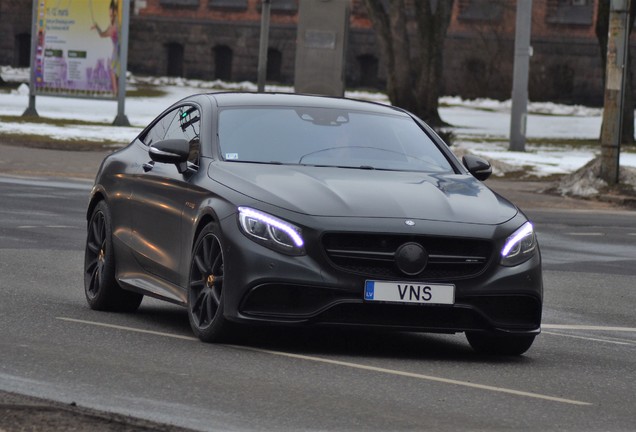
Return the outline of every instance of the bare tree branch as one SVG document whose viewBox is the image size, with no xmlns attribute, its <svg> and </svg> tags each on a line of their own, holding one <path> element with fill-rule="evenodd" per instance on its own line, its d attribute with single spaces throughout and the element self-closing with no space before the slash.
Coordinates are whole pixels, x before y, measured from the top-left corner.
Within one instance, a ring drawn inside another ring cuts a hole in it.
<svg viewBox="0 0 636 432">
<path fill-rule="evenodd" d="M 442 87 L 442 71 L 444 42 L 449 25 L 455 0 L 363 0 L 375 29 L 379 44 L 387 69 L 387 93 L 393 104 L 404 108 L 423 118 L 435 127 L 443 124 L 438 112 L 438 100 Z"/>
</svg>

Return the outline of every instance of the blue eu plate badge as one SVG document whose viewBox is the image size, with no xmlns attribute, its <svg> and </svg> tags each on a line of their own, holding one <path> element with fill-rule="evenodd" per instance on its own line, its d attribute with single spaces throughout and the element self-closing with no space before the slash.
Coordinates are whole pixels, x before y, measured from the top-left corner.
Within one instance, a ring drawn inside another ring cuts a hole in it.
<svg viewBox="0 0 636 432">
<path fill-rule="evenodd" d="M 374 298 L 374 281 L 366 281 L 365 288 L 365 300 L 373 300 Z"/>
</svg>

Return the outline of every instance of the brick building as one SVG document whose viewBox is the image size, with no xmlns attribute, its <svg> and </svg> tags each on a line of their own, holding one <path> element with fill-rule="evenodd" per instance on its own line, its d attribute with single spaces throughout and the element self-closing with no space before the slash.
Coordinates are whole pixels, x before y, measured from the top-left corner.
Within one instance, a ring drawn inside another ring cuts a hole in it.
<svg viewBox="0 0 636 432">
<path fill-rule="evenodd" d="M 210 80 L 255 81 L 258 58 L 261 0 L 131 0 L 131 20 L 128 69 L 137 74 L 180 76 Z M 595 35 L 596 0 L 533 0 L 532 39 L 533 52 L 530 69 L 530 100 L 548 100 L 573 103 L 602 104 L 602 75 L 599 46 Z M 477 97 L 510 98 L 511 89 L 516 2 L 508 0 L 455 0 L 452 19 L 445 44 L 444 94 L 473 98 Z M 347 87 L 382 88 L 386 77 L 375 36 L 362 0 L 352 0 L 352 10 L 346 66 Z M 267 81 L 288 84 L 293 83 L 298 0 L 272 0 L 272 8 Z M 0 0 L 0 64 L 28 67 L 31 24 L 31 0 Z"/>
</svg>

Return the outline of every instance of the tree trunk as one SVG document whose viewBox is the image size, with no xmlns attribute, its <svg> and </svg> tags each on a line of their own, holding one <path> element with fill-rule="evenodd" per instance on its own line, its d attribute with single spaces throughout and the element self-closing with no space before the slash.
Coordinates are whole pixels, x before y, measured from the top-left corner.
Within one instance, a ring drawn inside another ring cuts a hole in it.
<svg viewBox="0 0 636 432">
<path fill-rule="evenodd" d="M 389 10 L 389 16 L 391 43 L 393 47 L 394 67 L 393 71 L 387 71 L 388 74 L 393 75 L 393 88 L 389 96 L 392 102 L 395 100 L 395 105 L 411 110 L 417 107 L 417 102 L 412 85 L 408 85 L 412 80 L 413 73 L 415 72 L 412 67 L 410 48 L 411 44 L 407 30 L 404 0 L 391 0 Z"/>
<path fill-rule="evenodd" d="M 408 18 L 405 0 L 364 0 L 377 37 L 379 46 L 387 68 L 387 93 L 392 104 L 408 110 L 435 127 L 445 125 L 438 113 L 438 102 L 442 89 L 443 51 L 445 38 L 450 21 L 454 0 L 435 1 L 427 0 L 416 0 L 411 10 L 414 16 L 413 21 Z M 408 31 L 414 25 L 415 30 Z"/>
<path fill-rule="evenodd" d="M 436 9 L 432 10 L 430 1 L 416 2 L 416 17 L 418 24 L 418 34 L 420 47 L 419 52 L 419 76 L 416 88 L 416 98 L 419 102 L 418 111 L 433 126 L 439 126 L 446 125 L 439 116 L 439 98 L 443 89 L 443 61 L 444 43 L 451 18 L 453 1 L 437 1 Z"/>
<path fill-rule="evenodd" d="M 632 66 L 631 56 L 628 54 L 625 88 L 625 97 L 624 101 L 622 118 L 621 144 L 630 145 L 634 145 L 634 100 L 632 80 Z M 603 89 L 605 89 L 605 80 L 609 24 L 610 0 L 598 0 L 597 7 L 597 18 L 595 30 L 599 45 L 602 63 L 603 85 Z M 636 16 L 636 7 L 633 0 L 630 7 L 629 30 L 630 36 L 633 26 Z"/>
</svg>

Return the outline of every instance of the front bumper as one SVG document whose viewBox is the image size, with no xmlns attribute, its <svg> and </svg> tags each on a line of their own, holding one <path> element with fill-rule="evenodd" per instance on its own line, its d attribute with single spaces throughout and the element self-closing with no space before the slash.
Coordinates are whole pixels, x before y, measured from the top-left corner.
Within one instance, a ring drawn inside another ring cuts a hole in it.
<svg viewBox="0 0 636 432">
<path fill-rule="evenodd" d="M 390 329 L 448 333 L 483 330 L 523 334 L 535 334 L 539 332 L 542 312 L 542 281 L 540 252 L 524 263 L 514 267 L 500 266 L 495 253 L 484 270 L 474 277 L 442 281 L 455 284 L 455 305 L 422 305 L 369 302 L 364 301 L 364 282 L 371 277 L 345 271 L 330 262 L 321 246 L 319 233 L 307 233 L 307 255 L 299 257 L 286 256 L 254 243 L 242 234 L 232 217 L 223 221 L 225 290 L 225 317 L 231 321 L 245 323 L 263 323 L 297 325 L 344 325 L 380 327 Z M 505 238 L 504 234 L 496 234 L 497 227 L 489 227 L 495 237 Z M 456 227 L 447 226 L 448 232 L 456 234 Z"/>
</svg>

